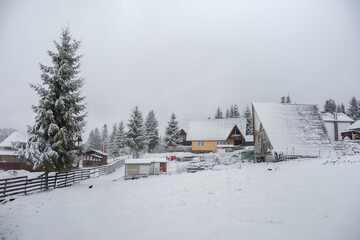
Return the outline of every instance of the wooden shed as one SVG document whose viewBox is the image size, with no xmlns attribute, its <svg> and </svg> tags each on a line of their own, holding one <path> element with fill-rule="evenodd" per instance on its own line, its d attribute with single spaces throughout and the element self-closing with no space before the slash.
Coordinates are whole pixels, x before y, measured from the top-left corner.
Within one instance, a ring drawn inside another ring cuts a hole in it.
<svg viewBox="0 0 360 240">
<path fill-rule="evenodd" d="M 21 170 L 34 171 L 33 166 L 33 165 L 28 163 L 25 159 L 21 158 L 19 158 L 18 151 L 18 146 L 25 146 L 28 140 L 31 136 L 30 134 L 15 131 L 2 142 L 0 144 L 0 169 L 5 170 Z M 42 169 L 38 169 L 35 171 L 42 171 Z"/>
<path fill-rule="evenodd" d="M 166 172 L 167 170 L 167 163 L 166 159 L 158 158 L 152 159 L 129 159 L 125 161 L 125 179 L 135 179 L 143 177 L 146 177 L 150 175 L 155 175 Z"/>
<path fill-rule="evenodd" d="M 83 158 L 83 167 L 89 167 L 105 165 L 107 164 L 107 158 L 108 154 L 98 150 L 91 149 L 84 153 Z"/>
</svg>

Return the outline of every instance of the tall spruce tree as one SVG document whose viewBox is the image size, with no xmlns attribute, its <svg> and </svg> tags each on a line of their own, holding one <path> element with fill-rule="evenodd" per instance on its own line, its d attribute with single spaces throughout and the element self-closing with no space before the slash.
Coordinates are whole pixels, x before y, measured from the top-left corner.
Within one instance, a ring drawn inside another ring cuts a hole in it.
<svg viewBox="0 0 360 240">
<path fill-rule="evenodd" d="M 359 101 L 355 98 L 357 97 L 353 96 L 350 101 L 349 103 L 349 107 L 347 111 L 347 115 L 353 119 L 355 120 L 359 120 L 360 118 Z"/>
<path fill-rule="evenodd" d="M 345 107 L 344 103 L 341 103 L 340 110 L 341 112 L 345 114 L 346 113 L 345 108 Z"/>
<path fill-rule="evenodd" d="M 101 135 L 101 139 L 102 149 L 105 153 L 108 153 L 109 138 L 108 137 L 108 129 L 106 124 L 105 123 L 102 129 Z"/>
<path fill-rule="evenodd" d="M 231 105 L 230 108 L 229 114 L 229 118 L 234 118 L 235 114 L 235 110 L 233 105 Z"/>
<path fill-rule="evenodd" d="M 140 152 L 144 149 L 146 144 L 146 140 L 144 128 L 144 124 L 142 116 L 142 114 L 138 108 L 138 106 L 136 106 L 132 111 L 131 116 L 129 120 L 128 127 L 128 131 L 126 135 L 126 140 L 127 146 L 131 149 L 132 155 L 134 158 L 138 158 L 140 156 Z"/>
<path fill-rule="evenodd" d="M 233 107 L 233 118 L 240 118 L 240 114 L 239 109 L 236 103 Z"/>
<path fill-rule="evenodd" d="M 223 114 L 221 109 L 219 108 L 221 107 L 218 107 L 214 118 L 217 119 L 223 119 Z"/>
<path fill-rule="evenodd" d="M 167 147 L 173 147 L 179 145 L 182 141 L 182 139 L 180 137 L 178 124 L 175 113 L 172 113 L 167 127 L 166 126 L 165 136 L 164 140 Z"/>
<path fill-rule="evenodd" d="M 95 150 L 99 150 L 99 151 L 101 150 L 102 142 L 100 132 L 98 128 L 95 128 L 94 130 L 93 139 L 91 143 L 91 148 Z"/>
<path fill-rule="evenodd" d="M 126 146 L 126 136 L 125 129 L 123 121 L 121 121 L 118 126 L 118 128 L 116 132 L 115 143 L 115 145 L 118 150 L 119 155 L 123 154 L 125 152 L 124 150 Z"/>
<path fill-rule="evenodd" d="M 290 96 L 289 97 L 289 93 L 286 98 L 286 102 L 287 104 L 291 104 L 292 102 L 292 100 Z"/>
<path fill-rule="evenodd" d="M 110 156 L 114 157 L 118 157 L 119 155 L 119 148 L 118 150 L 116 139 L 118 134 L 117 132 L 118 130 L 116 122 L 113 126 L 112 130 L 109 137 L 109 152 Z"/>
<path fill-rule="evenodd" d="M 331 99 L 327 99 L 324 106 L 324 112 L 336 112 L 336 104 L 334 100 L 330 98 Z"/>
<path fill-rule="evenodd" d="M 282 96 L 280 102 L 280 103 L 285 104 L 286 102 L 286 97 L 284 96 Z"/>
<path fill-rule="evenodd" d="M 153 110 L 150 110 L 148 114 L 145 123 L 145 135 L 147 139 L 147 147 L 149 152 L 154 152 L 154 151 L 156 147 L 159 143 L 159 139 L 158 122 L 155 116 L 155 114 Z"/>
<path fill-rule="evenodd" d="M 81 56 L 76 53 L 80 46 L 80 42 L 73 39 L 70 33 L 69 27 L 63 29 L 60 38 L 60 43 L 54 41 L 57 52 L 47 51 L 52 61 L 52 66 L 47 66 L 40 64 L 42 83 L 37 85 L 30 84 L 30 87 L 34 89 L 40 98 L 37 106 L 31 106 L 36 115 L 35 120 L 35 125 L 28 128 L 28 133 L 32 135 L 28 141 L 25 148 L 21 151 L 20 155 L 32 163 L 35 169 L 43 168 L 46 174 L 50 171 L 61 171 L 71 169 L 78 159 L 82 152 L 82 148 L 77 143 L 85 125 L 85 105 L 83 102 L 85 98 L 81 94 L 81 89 L 84 82 L 83 78 L 78 76 Z"/>
<path fill-rule="evenodd" d="M 230 112 L 228 108 L 226 111 L 225 118 L 230 118 Z"/>
<path fill-rule="evenodd" d="M 247 106 L 244 112 L 244 117 L 246 120 L 246 135 L 253 135 L 253 119 L 252 114 L 250 110 L 249 106 Z"/>
</svg>

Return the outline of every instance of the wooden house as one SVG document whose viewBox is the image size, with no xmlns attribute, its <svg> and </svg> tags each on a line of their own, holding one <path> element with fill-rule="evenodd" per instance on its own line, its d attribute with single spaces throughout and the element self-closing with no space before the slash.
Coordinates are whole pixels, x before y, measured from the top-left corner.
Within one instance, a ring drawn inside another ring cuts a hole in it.
<svg viewBox="0 0 360 240">
<path fill-rule="evenodd" d="M 21 158 L 19 158 L 19 156 L 17 152 L 18 151 L 18 147 L 22 145 L 24 146 L 27 142 L 30 137 L 30 135 L 26 133 L 20 132 L 15 131 L 9 136 L 1 143 L 0 144 L 0 169 L 5 170 L 21 170 L 34 171 L 33 167 L 34 166 L 28 163 L 27 163 L 25 159 Z"/>
<path fill-rule="evenodd" d="M 129 159 L 125 161 L 125 179 L 135 179 L 149 176 L 150 175 L 155 175 L 167 172 L 167 163 L 166 159 L 158 158 L 154 158 L 150 159 Z"/>
<path fill-rule="evenodd" d="M 90 149 L 92 150 L 89 150 L 83 154 L 83 167 L 91 167 L 105 165 L 107 164 L 107 158 L 108 154 L 98 150 Z"/>
<path fill-rule="evenodd" d="M 343 113 L 332 113 L 328 112 L 326 113 L 322 113 L 322 117 L 326 127 L 329 136 L 332 141 L 340 141 L 342 140 L 341 133 L 342 132 L 346 130 L 353 122 L 354 124 L 354 120 L 350 118 L 350 117 Z"/>
<path fill-rule="evenodd" d="M 230 118 L 228 119 L 211 119 L 200 121 L 196 121 L 190 120 L 188 124 L 188 131 L 187 140 L 192 142 L 191 146 L 193 152 L 213 152 L 219 149 L 232 149 L 246 145 L 246 120 L 243 118 Z"/>
<path fill-rule="evenodd" d="M 318 157 L 323 153 L 331 151 L 332 149 L 331 141 L 327 133 L 326 128 L 319 111 L 317 105 L 299 104 L 256 103 L 252 103 L 253 118 L 254 126 L 254 152 L 256 161 L 277 161 L 289 158 L 310 157 Z"/>
<path fill-rule="evenodd" d="M 360 120 L 357 120 L 357 121 L 348 127 L 347 127 L 345 131 L 341 132 L 342 141 L 343 140 L 360 140 Z"/>
<path fill-rule="evenodd" d="M 185 130 L 183 129 L 182 128 L 179 132 L 180 137 L 182 141 L 181 144 L 183 146 L 190 146 L 191 144 L 191 142 L 189 141 L 187 141 L 187 134 Z"/>
</svg>

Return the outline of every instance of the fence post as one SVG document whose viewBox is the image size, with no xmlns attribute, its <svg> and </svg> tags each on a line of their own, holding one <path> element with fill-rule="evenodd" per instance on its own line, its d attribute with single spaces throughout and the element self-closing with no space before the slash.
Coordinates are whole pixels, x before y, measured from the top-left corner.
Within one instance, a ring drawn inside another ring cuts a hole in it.
<svg viewBox="0 0 360 240">
<path fill-rule="evenodd" d="M 5 180 L 4 191 L 3 196 L 4 194 L 4 198 L 6 195 L 7 181 L 9 180 Z"/>
<path fill-rule="evenodd" d="M 25 188 L 25 196 L 27 193 L 27 189 L 28 177 L 26 177 Z"/>
<path fill-rule="evenodd" d="M 67 186 L 67 182 L 68 172 L 66 172 L 65 177 L 65 188 Z"/>
<path fill-rule="evenodd" d="M 56 173 L 55 175 L 54 186 L 54 190 L 56 188 L 57 184 L 57 179 L 58 173 Z"/>
</svg>

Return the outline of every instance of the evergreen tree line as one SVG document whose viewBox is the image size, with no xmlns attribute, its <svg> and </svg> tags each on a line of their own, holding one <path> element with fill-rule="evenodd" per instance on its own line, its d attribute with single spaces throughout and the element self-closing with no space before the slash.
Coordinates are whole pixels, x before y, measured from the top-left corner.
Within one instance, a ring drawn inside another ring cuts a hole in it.
<svg viewBox="0 0 360 240">
<path fill-rule="evenodd" d="M 226 113 L 224 118 L 223 113 L 220 107 L 218 107 L 216 113 L 214 117 L 216 119 L 238 118 L 243 117 L 246 119 L 246 135 L 252 135 L 253 133 L 253 119 L 251 111 L 248 105 L 241 116 L 237 105 L 236 104 L 230 106 L 230 109 L 228 109 L 227 108 Z"/>
<path fill-rule="evenodd" d="M 330 99 L 332 98 L 327 99 L 324 105 L 324 109 L 323 112 L 343 113 L 348 115 L 350 117 L 355 120 L 359 120 L 360 118 L 360 100 L 357 100 L 355 96 L 354 96 L 350 99 L 349 104 L 349 106 L 346 110 L 344 103 L 343 103 L 337 105 L 335 101 L 336 100 Z M 280 103 L 285 104 L 293 103 L 292 102 L 292 100 L 288 94 L 286 97 L 284 96 L 281 97 Z"/>
<path fill-rule="evenodd" d="M 341 113 L 347 114 L 349 117 L 355 120 L 359 120 L 360 118 L 360 101 L 355 98 L 357 97 L 353 96 L 350 100 L 349 102 L 349 106 L 346 110 L 344 103 L 337 105 L 335 101 L 332 99 L 331 98 L 327 99 L 324 105 L 324 112 L 328 112 Z"/>
<path fill-rule="evenodd" d="M 114 124 L 109 135 L 107 124 L 104 124 L 100 133 L 98 128 L 91 130 L 86 146 L 87 149 L 101 150 L 113 157 L 118 157 L 118 156 L 131 153 L 133 157 L 138 158 L 141 152 L 162 152 L 166 150 L 166 148 L 179 145 L 182 141 L 179 134 L 178 122 L 175 113 L 172 113 L 165 131 L 165 137 L 163 138 L 159 137 L 158 121 L 153 110 L 150 110 L 144 122 L 142 114 L 137 105 L 132 111 L 127 124 L 127 131 L 123 122 L 123 121 Z"/>
</svg>

